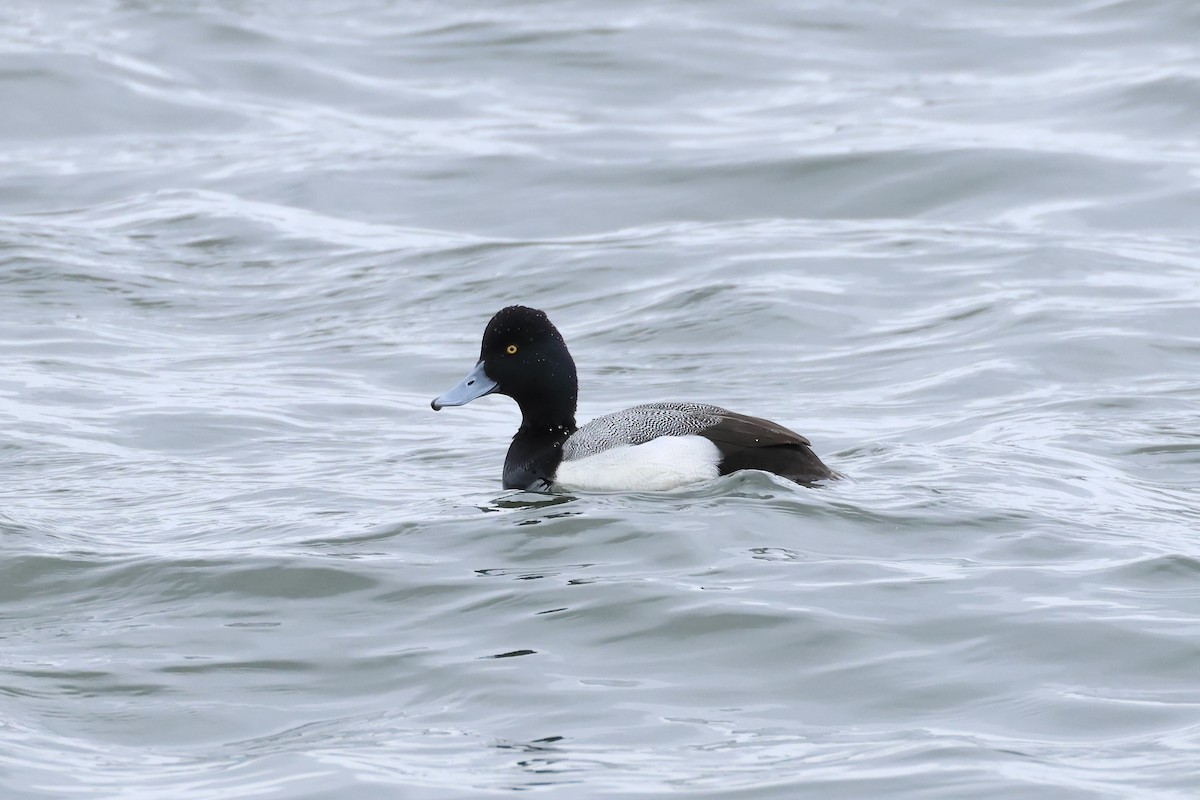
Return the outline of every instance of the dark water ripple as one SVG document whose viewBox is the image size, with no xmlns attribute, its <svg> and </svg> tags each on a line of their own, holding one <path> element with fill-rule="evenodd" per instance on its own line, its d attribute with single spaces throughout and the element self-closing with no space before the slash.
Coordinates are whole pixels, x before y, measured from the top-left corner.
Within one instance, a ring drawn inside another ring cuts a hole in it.
<svg viewBox="0 0 1200 800">
<path fill-rule="evenodd" d="M 1200 474 L 1200 241 L 1198 8 L 1185 2 L 835 4 L 506 3 L 482 7 L 344 0 L 206 3 L 18 2 L 0 10 L 0 167 L 0 464 L 6 477 L 0 521 L 0 788 L 12 798 L 446 798 L 530 790 L 574 796 L 1025 798 L 1190 798 L 1198 790 L 1200 613 L 1197 485 Z M 802 430 L 849 480 L 809 492 L 757 472 L 669 493 L 544 497 L 499 491 L 498 473 L 515 414 L 502 399 L 433 415 L 427 402 L 470 366 L 487 315 L 510 301 L 546 307 L 580 362 L 582 419 L 641 401 L 696 398 L 771 417 Z"/>
</svg>

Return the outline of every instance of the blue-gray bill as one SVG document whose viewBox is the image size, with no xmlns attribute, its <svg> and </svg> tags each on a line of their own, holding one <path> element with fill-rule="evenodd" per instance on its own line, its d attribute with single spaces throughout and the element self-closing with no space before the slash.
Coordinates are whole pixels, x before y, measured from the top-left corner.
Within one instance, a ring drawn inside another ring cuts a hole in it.
<svg viewBox="0 0 1200 800">
<path fill-rule="evenodd" d="M 456 386 L 433 400 L 430 406 L 436 411 L 444 407 L 464 405 L 496 390 L 499 386 L 495 381 L 488 377 L 484 369 L 484 364 L 481 360 L 470 373 Z"/>
</svg>

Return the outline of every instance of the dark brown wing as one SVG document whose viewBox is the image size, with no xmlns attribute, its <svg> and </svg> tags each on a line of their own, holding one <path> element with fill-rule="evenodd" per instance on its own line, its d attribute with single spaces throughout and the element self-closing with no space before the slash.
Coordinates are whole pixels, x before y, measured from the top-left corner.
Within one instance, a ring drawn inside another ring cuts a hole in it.
<svg viewBox="0 0 1200 800">
<path fill-rule="evenodd" d="M 726 474 L 743 469 L 759 469 L 777 474 L 800 483 L 806 484 L 819 480 L 837 477 L 814 453 L 807 438 L 783 426 L 765 419 L 724 411 L 716 424 L 702 430 L 698 433 L 713 442 L 721 452 L 720 474 Z"/>
</svg>

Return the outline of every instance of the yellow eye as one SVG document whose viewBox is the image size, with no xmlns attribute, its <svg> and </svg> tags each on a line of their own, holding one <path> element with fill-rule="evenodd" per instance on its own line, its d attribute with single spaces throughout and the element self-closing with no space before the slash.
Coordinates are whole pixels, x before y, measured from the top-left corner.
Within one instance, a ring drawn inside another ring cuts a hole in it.
<svg viewBox="0 0 1200 800">
<path fill-rule="evenodd" d="M 513 344 L 509 344 L 505 350 L 508 355 L 513 355 L 517 353 L 518 349 L 517 345 Z"/>
</svg>

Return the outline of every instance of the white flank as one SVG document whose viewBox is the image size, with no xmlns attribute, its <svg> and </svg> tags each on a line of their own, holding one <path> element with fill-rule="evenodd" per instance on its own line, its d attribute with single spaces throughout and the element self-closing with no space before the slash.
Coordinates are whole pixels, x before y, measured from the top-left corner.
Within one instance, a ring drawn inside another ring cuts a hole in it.
<svg viewBox="0 0 1200 800">
<path fill-rule="evenodd" d="M 554 481 L 563 488 L 590 491 L 658 491 L 716 478 L 721 457 L 718 448 L 709 440 L 701 436 L 662 436 L 640 445 L 616 447 L 584 458 L 560 463 Z"/>
</svg>

